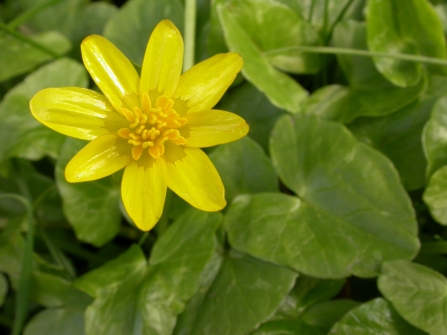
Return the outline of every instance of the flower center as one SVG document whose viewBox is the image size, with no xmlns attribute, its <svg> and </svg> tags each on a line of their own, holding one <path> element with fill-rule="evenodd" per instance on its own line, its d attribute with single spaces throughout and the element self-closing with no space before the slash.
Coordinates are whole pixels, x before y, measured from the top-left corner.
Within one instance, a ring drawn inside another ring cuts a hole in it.
<svg viewBox="0 0 447 335">
<path fill-rule="evenodd" d="M 152 107 L 148 94 L 144 94 L 141 104 L 141 108 L 135 107 L 131 110 L 124 108 L 120 109 L 121 114 L 125 116 L 128 122 L 130 123 L 128 128 L 121 128 L 118 132 L 119 136 L 128 140 L 128 143 L 133 145 L 132 150 L 132 155 L 135 160 L 139 159 L 146 148 L 148 152 L 153 158 L 158 159 L 165 152 L 164 143 L 168 140 L 175 144 L 182 145 L 186 144 L 185 138 L 181 136 L 178 130 L 186 124 L 186 118 L 180 118 L 178 113 L 172 108 L 174 103 L 173 100 L 165 96 L 158 97 L 156 101 L 155 107 Z"/>
</svg>

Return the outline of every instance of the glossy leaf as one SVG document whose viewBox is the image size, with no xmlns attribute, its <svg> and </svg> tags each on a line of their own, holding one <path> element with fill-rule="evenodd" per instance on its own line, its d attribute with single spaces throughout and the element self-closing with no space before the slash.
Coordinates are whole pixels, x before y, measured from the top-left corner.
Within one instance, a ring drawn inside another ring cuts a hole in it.
<svg viewBox="0 0 447 335">
<path fill-rule="evenodd" d="M 228 92 L 221 101 L 218 106 L 219 109 L 231 111 L 239 115 L 246 120 L 250 127 L 249 136 L 261 145 L 265 151 L 268 151 L 268 143 L 270 134 L 276 121 L 284 112 L 280 109 L 272 105 L 264 95 L 251 84 L 246 82 L 241 85 Z"/>
<path fill-rule="evenodd" d="M 221 267 L 198 310 L 197 316 L 189 334 L 200 335 L 210 334 L 221 335 L 242 335 L 254 329 L 274 312 L 295 281 L 297 274 L 290 270 L 268 263 L 260 261 L 240 253 L 230 252 L 224 261 Z"/>
<path fill-rule="evenodd" d="M 330 299 L 337 295 L 342 288 L 345 282 L 345 279 L 332 280 L 334 279 L 320 279 L 302 275 L 300 275 L 292 289 L 282 303 L 275 315 L 275 318 L 299 318 L 310 306 Z"/>
<path fill-rule="evenodd" d="M 89 273 L 77 281 L 77 286 L 97 299 L 88 308 L 86 314 L 86 335 L 95 334 L 121 335 L 125 333 L 164 334 L 171 334 L 176 322 L 176 316 L 182 312 L 185 302 L 191 298 L 197 291 L 207 265 L 212 259 L 215 252 L 216 244 L 214 233 L 221 221 L 221 215 L 214 213 L 205 213 L 197 211 L 189 211 L 176 220 L 162 236 L 153 247 L 151 258 L 148 265 L 145 257 L 141 249 L 135 245 L 130 248 L 116 259 Z"/>
<path fill-rule="evenodd" d="M 443 166 L 433 174 L 424 192 L 423 198 L 429 209 L 431 214 L 436 221 L 443 225 L 447 225 L 447 166 Z"/>
<path fill-rule="evenodd" d="M 389 161 L 379 153 L 360 143 L 343 127 L 337 124 L 302 115 L 297 115 L 293 118 L 284 116 L 278 121 L 271 138 L 271 149 L 274 165 L 281 179 L 288 188 L 294 191 L 302 199 L 278 194 L 267 194 L 238 197 L 229 210 L 226 221 L 230 244 L 237 249 L 266 260 L 290 266 L 303 273 L 322 278 L 341 278 L 352 273 L 364 277 L 375 276 L 382 261 L 393 259 L 411 259 L 418 250 L 417 227 L 410 201 L 399 181 L 397 173 Z M 311 254 L 311 258 L 304 256 Z"/>
<path fill-rule="evenodd" d="M 44 126 L 34 119 L 29 109 L 29 101 L 36 92 L 42 89 L 49 87 L 77 86 L 86 87 L 88 82 L 85 71 L 80 63 L 67 59 L 60 59 L 43 67 L 26 77 L 24 81 L 9 91 L 0 104 L 0 117 L 2 121 L 0 124 L 0 161 L 3 161 L 11 156 L 22 157 L 35 160 L 41 158 L 45 155 L 49 155 L 55 158 L 58 156 L 60 148 L 64 140 L 63 136 Z M 65 74 L 70 72 L 70 77 Z"/>
<path fill-rule="evenodd" d="M 221 146 L 212 152 L 210 158 L 220 175 L 225 187 L 225 196 L 228 203 L 238 195 L 265 192 L 273 192 L 278 191 L 278 181 L 271 162 L 257 143 L 247 137 L 232 143 Z"/>
<path fill-rule="evenodd" d="M 386 334 L 393 335 L 421 335 L 425 333 L 409 324 L 400 316 L 389 302 L 382 298 L 378 298 L 361 305 L 347 313 L 344 317 L 333 326 L 329 334 L 340 335 L 356 335 L 360 334 L 365 335 Z"/>
<path fill-rule="evenodd" d="M 368 45 L 371 51 L 376 52 L 413 54 L 446 59 L 446 44 L 442 24 L 431 4 L 424 0 L 410 0 L 403 2 L 399 0 L 382 1 L 378 0 L 370 0 L 368 8 L 367 26 L 368 34 Z M 404 61 L 382 57 L 375 57 L 374 62 L 379 71 L 394 84 L 401 87 L 413 86 L 421 80 L 423 73 L 423 68 L 420 63 Z M 445 67 L 437 66 L 430 66 L 431 70 L 437 73 L 447 74 Z"/>
<path fill-rule="evenodd" d="M 225 34 L 225 38 L 230 50 L 237 52 L 243 57 L 244 61 L 243 75 L 248 80 L 267 96 L 273 104 L 290 112 L 294 113 L 300 110 L 302 102 L 307 96 L 307 92 L 295 81 L 290 77 L 274 68 L 269 61 L 256 44 L 250 34 L 239 21 L 237 14 L 233 12 L 233 0 L 219 0 L 216 5 L 219 18 Z"/>
<path fill-rule="evenodd" d="M 445 135 L 444 135 L 447 130 L 447 115 L 446 111 L 447 105 L 447 98 L 442 98 L 437 101 L 432 110 L 430 118 L 425 127 L 423 133 L 423 145 L 426 158 L 428 162 L 427 169 L 427 175 L 428 177 L 441 167 L 447 164 L 447 140 Z"/>
<path fill-rule="evenodd" d="M 26 73 L 33 69 L 38 65 L 47 61 L 52 60 L 54 56 L 44 51 L 43 51 L 28 43 L 21 41 L 14 37 L 0 33 L 0 48 L 2 51 L 0 54 L 0 82 L 21 74 Z M 31 37 L 32 40 L 58 55 L 62 55 L 69 51 L 71 47 L 70 41 L 58 32 L 47 32 Z"/>
<path fill-rule="evenodd" d="M 125 3 L 119 10 L 108 22 L 104 29 L 104 36 L 112 42 L 116 46 L 133 62 L 141 66 L 150 34 L 158 23 L 164 19 L 170 19 L 181 31 L 183 27 L 183 6 L 180 0 L 166 0 L 162 1 L 152 0 L 133 0 Z"/>
<path fill-rule="evenodd" d="M 433 335 L 444 334 L 447 327 L 447 320 L 445 316 L 447 313 L 447 281 L 445 277 L 439 273 L 424 266 L 404 261 L 393 261 L 384 263 L 382 267 L 382 273 L 379 277 L 378 282 L 379 289 L 386 298 L 390 301 L 401 316 L 409 323 Z"/>
<path fill-rule="evenodd" d="M 447 93 L 447 80 L 442 77 L 433 76 L 424 95 L 417 104 L 415 103 L 403 108 L 395 113 L 387 116 L 376 118 L 361 118 L 349 124 L 349 128 L 359 140 L 368 144 L 379 150 L 391 159 L 398 170 L 402 181 L 407 190 L 412 190 L 419 189 L 425 185 L 426 160 L 424 154 L 421 141 L 422 133 L 425 124 L 429 119 L 431 111 L 436 100 Z"/>
<path fill-rule="evenodd" d="M 118 204 L 120 199 L 119 184 L 112 176 L 90 182 L 80 183 L 68 183 L 65 178 L 64 171 L 67 164 L 71 159 L 81 148 L 85 146 L 88 142 L 69 138 L 66 140 L 61 150 L 61 153 L 56 166 L 56 177 L 57 185 L 62 197 L 63 203 L 63 210 L 68 220 L 73 227 L 77 237 L 79 240 L 90 243 L 96 246 L 101 246 L 108 242 L 115 237 L 119 230 L 121 223 L 121 216 Z"/>
</svg>

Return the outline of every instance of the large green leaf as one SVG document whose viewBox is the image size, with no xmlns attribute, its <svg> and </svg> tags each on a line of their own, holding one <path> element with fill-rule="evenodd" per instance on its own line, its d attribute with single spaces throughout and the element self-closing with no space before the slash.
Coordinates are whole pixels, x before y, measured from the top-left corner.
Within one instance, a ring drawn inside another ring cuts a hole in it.
<svg viewBox="0 0 447 335">
<path fill-rule="evenodd" d="M 335 299 L 337 300 L 326 301 L 318 303 L 310 307 L 304 314 L 301 319 L 303 321 L 307 324 L 317 327 L 320 329 L 324 329 L 327 333 L 336 322 L 340 320 L 343 316 L 351 310 L 359 305 L 359 303 L 352 300 L 344 299 Z"/>
<path fill-rule="evenodd" d="M 436 221 L 443 225 L 447 225 L 447 166 L 443 166 L 433 174 L 425 190 L 423 195 L 423 199 L 429 208 L 431 214 Z"/>
<path fill-rule="evenodd" d="M 77 237 L 81 241 L 90 243 L 96 246 L 101 246 L 108 242 L 115 237 L 119 230 L 121 223 L 121 216 L 119 207 L 120 195 L 119 184 L 114 180 L 112 176 L 89 182 L 79 183 L 67 183 L 64 173 L 65 167 L 74 155 L 88 143 L 88 142 L 70 138 L 67 138 L 61 150 L 61 153 L 56 165 L 56 177 L 57 185 L 63 201 L 63 210 L 68 220 L 73 227 Z"/>
<path fill-rule="evenodd" d="M 226 257 L 219 271 L 197 311 L 196 316 L 190 331 L 182 334 L 199 335 L 242 335 L 253 330 L 261 323 L 267 320 L 277 308 L 293 285 L 297 274 L 291 270 L 258 260 L 236 252 L 231 251 Z"/>
<path fill-rule="evenodd" d="M 278 122 L 271 136 L 271 153 L 276 170 L 284 184 L 298 195 L 300 199 L 280 194 L 268 194 L 249 196 L 241 196 L 234 200 L 225 219 L 230 243 L 235 248 L 265 260 L 290 266 L 303 273 L 322 278 L 341 278 L 353 273 L 364 278 L 377 275 L 382 261 L 393 259 L 411 259 L 418 250 L 417 227 L 411 203 L 400 182 L 394 167 L 382 154 L 358 142 L 342 125 L 299 114 L 294 117 L 283 116 Z"/>
<path fill-rule="evenodd" d="M 76 86 L 81 87 L 86 87 L 88 83 L 86 72 L 82 66 L 77 62 L 67 59 L 60 59 L 45 66 L 27 76 L 23 82 L 11 89 L 0 104 L 0 141 L 0 162 L 12 156 L 21 157 L 34 160 L 40 158 L 45 155 L 49 155 L 56 159 L 65 137 L 39 123 L 31 114 L 29 107 L 29 100 L 40 90 L 50 87 Z M 70 73 L 69 77 L 66 73 Z"/>
<path fill-rule="evenodd" d="M 28 72 L 40 64 L 53 59 L 54 56 L 26 42 L 20 40 L 15 37 L 1 33 L 0 34 L 0 50 L 3 50 L 0 54 L 0 82 L 21 74 Z M 69 51 L 71 47 L 70 41 L 58 32 L 48 32 L 37 35 L 31 37 L 32 40 L 58 55 L 62 55 Z"/>
<path fill-rule="evenodd" d="M 249 32 L 244 25 L 245 20 L 239 16 L 237 2 L 233 0 L 220 0 L 216 2 L 218 15 L 225 34 L 225 38 L 230 50 L 240 53 L 244 60 L 244 65 L 242 72 L 245 77 L 262 92 L 266 95 L 273 104 L 290 112 L 297 113 L 301 108 L 302 101 L 307 97 L 307 92 L 294 80 L 290 77 L 277 69 L 270 63 L 269 58 L 262 51 L 250 34 L 256 28 L 252 26 Z M 266 8 L 260 6 L 258 15 L 264 17 L 270 13 L 265 12 Z M 273 6 L 278 6 L 274 2 L 269 2 Z M 273 27 L 267 27 L 263 29 L 270 29 Z M 257 11 L 257 6 L 252 9 Z M 265 0 L 261 2 L 267 3 Z"/>
<path fill-rule="evenodd" d="M 205 213 L 194 210 L 186 213 L 176 220 L 162 236 L 158 239 L 152 250 L 149 266 L 141 249 L 135 245 L 114 260 L 80 278 L 77 282 L 77 286 L 92 296 L 96 298 L 93 304 L 88 307 L 86 314 L 86 335 L 159 334 L 171 334 L 176 322 L 176 316 L 183 311 L 185 302 L 189 300 L 197 291 L 203 276 L 206 276 L 207 264 L 212 261 L 216 250 L 215 232 L 221 221 L 221 215 L 217 213 Z"/>
<path fill-rule="evenodd" d="M 324 107 L 324 111 L 316 109 L 319 115 L 327 115 L 332 119 L 346 123 L 351 121 L 360 116 L 380 116 L 392 113 L 416 100 L 421 93 L 425 86 L 425 80 L 421 80 L 416 86 L 405 88 L 396 87 L 386 80 L 375 68 L 371 59 L 366 57 L 347 55 L 338 55 L 337 58 L 349 84 L 349 89 L 341 88 L 329 90 L 322 88 L 324 95 L 320 92 L 321 98 L 321 103 Z M 366 41 L 366 32 L 365 25 L 356 21 L 348 20 L 337 25 L 334 31 L 333 40 L 334 46 L 341 48 L 351 48 L 363 50 L 367 50 Z M 328 105 L 325 96 L 329 96 L 333 102 Z"/>
<path fill-rule="evenodd" d="M 386 1 L 378 0 L 369 0 L 367 22 L 368 38 L 368 45 L 371 51 L 376 52 L 414 54 L 446 59 L 446 43 L 442 24 L 430 2 L 425 0 L 390 0 Z M 421 80 L 423 73 L 422 64 L 383 57 L 375 57 L 374 62 L 379 71 L 389 80 L 396 85 L 402 87 L 413 86 Z M 445 67 L 439 66 L 429 66 L 434 72 L 447 74 Z"/>
<path fill-rule="evenodd" d="M 397 335 L 423 335 L 425 333 L 407 323 L 395 310 L 391 304 L 382 298 L 378 298 L 353 309 L 349 312 L 339 321 L 333 326 L 330 332 L 331 335 L 374 335 L 378 334 Z"/>
<path fill-rule="evenodd" d="M 269 137 L 276 121 L 284 112 L 270 103 L 266 97 L 251 84 L 246 82 L 241 85 L 228 92 L 219 103 L 218 108 L 224 110 L 233 112 L 244 118 L 250 126 L 249 136 L 259 143 L 267 152 L 268 150 Z"/>
<path fill-rule="evenodd" d="M 237 195 L 254 193 L 279 191 L 278 180 L 271 161 L 265 154 L 260 146 L 248 137 L 246 137 L 235 142 L 221 146 L 211 153 L 210 158 L 217 169 L 221 177 L 225 187 L 225 196 L 228 202 L 231 202 Z"/>
<path fill-rule="evenodd" d="M 130 60 L 139 65 L 141 65 L 146 48 L 150 35 L 157 24 L 164 19 L 170 19 L 182 32 L 183 28 L 183 6 L 181 0 L 166 0 L 162 1 L 154 0 L 132 0 L 125 3 L 115 15 L 109 20 L 104 29 L 104 36 L 116 45 Z"/>
<path fill-rule="evenodd" d="M 390 115 L 376 118 L 360 118 L 348 125 L 350 129 L 358 139 L 372 146 L 380 151 L 390 158 L 398 170 L 402 181 L 407 190 L 412 190 L 419 189 L 425 185 L 426 160 L 424 156 L 421 139 L 424 126 L 429 118 L 434 103 L 439 97 L 447 94 L 447 82 L 446 78 L 433 76 L 430 81 L 430 84 L 423 96 L 420 98 L 418 103 L 413 103 Z"/>
<path fill-rule="evenodd" d="M 25 327 L 23 335 L 84 335 L 84 313 L 83 311 L 68 309 L 56 308 L 58 309 L 47 309 L 38 313 L 31 320 Z"/>
<path fill-rule="evenodd" d="M 427 176 L 430 176 L 441 167 L 447 164 L 447 140 L 445 135 L 444 135 L 447 130 L 447 115 L 446 111 L 447 105 L 447 97 L 438 100 L 434 106 L 429 120 L 424 128 L 422 141 L 428 164 L 427 165 Z"/>
<path fill-rule="evenodd" d="M 447 327 L 447 279 L 439 273 L 424 266 L 401 260 L 403 261 L 393 261 L 384 263 L 382 267 L 382 273 L 379 277 L 378 282 L 378 286 L 383 295 L 392 303 L 394 307 L 405 320 L 411 324 L 433 335 L 445 335 Z"/>
</svg>

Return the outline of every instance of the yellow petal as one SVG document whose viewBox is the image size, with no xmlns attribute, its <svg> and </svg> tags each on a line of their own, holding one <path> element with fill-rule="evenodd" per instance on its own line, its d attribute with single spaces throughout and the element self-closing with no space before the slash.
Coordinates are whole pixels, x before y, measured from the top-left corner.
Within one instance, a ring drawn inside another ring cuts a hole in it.
<svg viewBox="0 0 447 335">
<path fill-rule="evenodd" d="M 50 88 L 39 91 L 30 101 L 30 108 L 33 115 L 36 119 L 48 127 L 63 134 L 80 139 L 91 140 L 110 132 L 115 132 L 125 126 L 126 121 L 124 117 L 117 113 L 105 97 L 101 94 L 87 89 L 71 87 L 64 88 Z"/>
<path fill-rule="evenodd" d="M 140 94 L 149 93 L 152 89 L 160 92 L 169 97 L 173 94 L 177 86 L 182 69 L 183 53 L 183 41 L 180 33 L 171 21 L 167 20 L 162 20 L 155 28 L 149 40 L 146 50 L 142 67 L 140 87 Z"/>
<path fill-rule="evenodd" d="M 187 145 L 191 147 L 207 147 L 234 141 L 244 136 L 248 133 L 249 127 L 245 120 L 238 115 L 228 112 L 217 110 L 208 110 L 210 111 L 205 111 L 190 113 L 185 116 L 187 120 L 187 125 L 180 130 L 180 134 L 186 138 Z"/>
<path fill-rule="evenodd" d="M 165 167 L 161 160 L 156 160 L 145 154 L 139 161 L 135 161 L 126 167 L 122 181 L 122 199 L 127 212 L 139 229 L 146 231 L 150 230 L 158 221 L 162 214 L 167 189 L 167 185 Z"/>
<path fill-rule="evenodd" d="M 165 143 L 166 148 L 165 153 L 162 157 L 166 165 L 168 187 L 178 195 L 193 206 L 201 210 L 208 211 L 220 211 L 226 204 L 224 197 L 224 187 L 218 173 L 206 154 L 202 150 L 195 148 L 185 148 L 169 143 Z"/>
<path fill-rule="evenodd" d="M 113 106 L 118 110 L 122 107 L 125 107 L 132 110 L 134 106 L 139 106 L 138 92 L 139 78 L 138 74 L 131 63 L 122 52 L 106 39 L 97 35 L 92 35 L 84 39 L 81 45 L 82 58 L 87 69 L 95 82 Z"/>
<path fill-rule="evenodd" d="M 188 112 L 194 112 L 208 110 L 215 106 L 225 92 L 234 80 L 237 74 L 241 69 L 243 65 L 242 57 L 236 53 L 231 52 L 229 53 L 216 55 L 196 65 L 181 75 L 174 97 L 184 100 L 188 100 Z"/>
<path fill-rule="evenodd" d="M 120 138 L 115 134 L 107 134 L 99 137 L 87 144 L 82 150 L 77 153 L 67 165 L 65 171 L 65 176 L 68 182 L 79 182 L 95 180 L 108 176 L 128 165 L 132 161 L 130 147 L 128 143 Z"/>
</svg>

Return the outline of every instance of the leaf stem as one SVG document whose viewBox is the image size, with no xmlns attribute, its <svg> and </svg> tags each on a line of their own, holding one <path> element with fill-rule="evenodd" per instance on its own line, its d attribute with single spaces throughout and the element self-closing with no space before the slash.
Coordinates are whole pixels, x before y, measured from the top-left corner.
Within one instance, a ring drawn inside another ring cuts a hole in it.
<svg viewBox="0 0 447 335">
<path fill-rule="evenodd" d="M 0 198 L 7 198 L 14 199 L 23 204 L 27 211 L 28 231 L 27 230 L 25 249 L 21 270 L 18 288 L 15 301 L 15 316 L 13 324 L 12 335 L 20 335 L 27 317 L 28 311 L 28 299 L 30 291 L 30 286 L 32 271 L 33 254 L 34 244 L 34 225 L 33 208 L 29 201 L 25 197 L 15 194 L 8 194 L 0 194 Z"/>
<path fill-rule="evenodd" d="M 307 53 L 332 54 L 341 55 L 349 55 L 367 57 L 379 57 L 390 58 L 414 62 L 417 62 L 447 66 L 447 59 L 441 59 L 432 57 L 412 55 L 410 54 L 387 53 L 383 52 L 373 52 L 365 50 L 356 49 L 342 48 L 319 46 L 296 46 L 292 47 L 287 47 L 269 50 L 262 53 L 265 55 L 270 55 L 287 52 L 295 51 Z"/>
<path fill-rule="evenodd" d="M 185 50 L 183 67 L 183 71 L 186 71 L 194 65 L 195 43 L 196 16 L 197 0 L 185 0 L 185 30 L 184 34 L 185 38 Z"/>
<path fill-rule="evenodd" d="M 9 22 L 8 22 L 7 26 L 11 29 L 14 29 L 18 27 L 22 24 L 27 21 L 34 16 L 39 12 L 47 7 L 48 7 L 61 1 L 62 0 L 50 0 L 50 1 L 38 5 L 26 11 Z"/>
<path fill-rule="evenodd" d="M 17 39 L 30 45 L 37 49 L 38 49 L 50 55 L 54 58 L 60 58 L 61 56 L 50 49 L 49 49 L 41 44 L 24 35 L 17 32 L 10 28 L 6 25 L 2 23 L 0 23 L 0 30 L 1 30 Z"/>
</svg>

